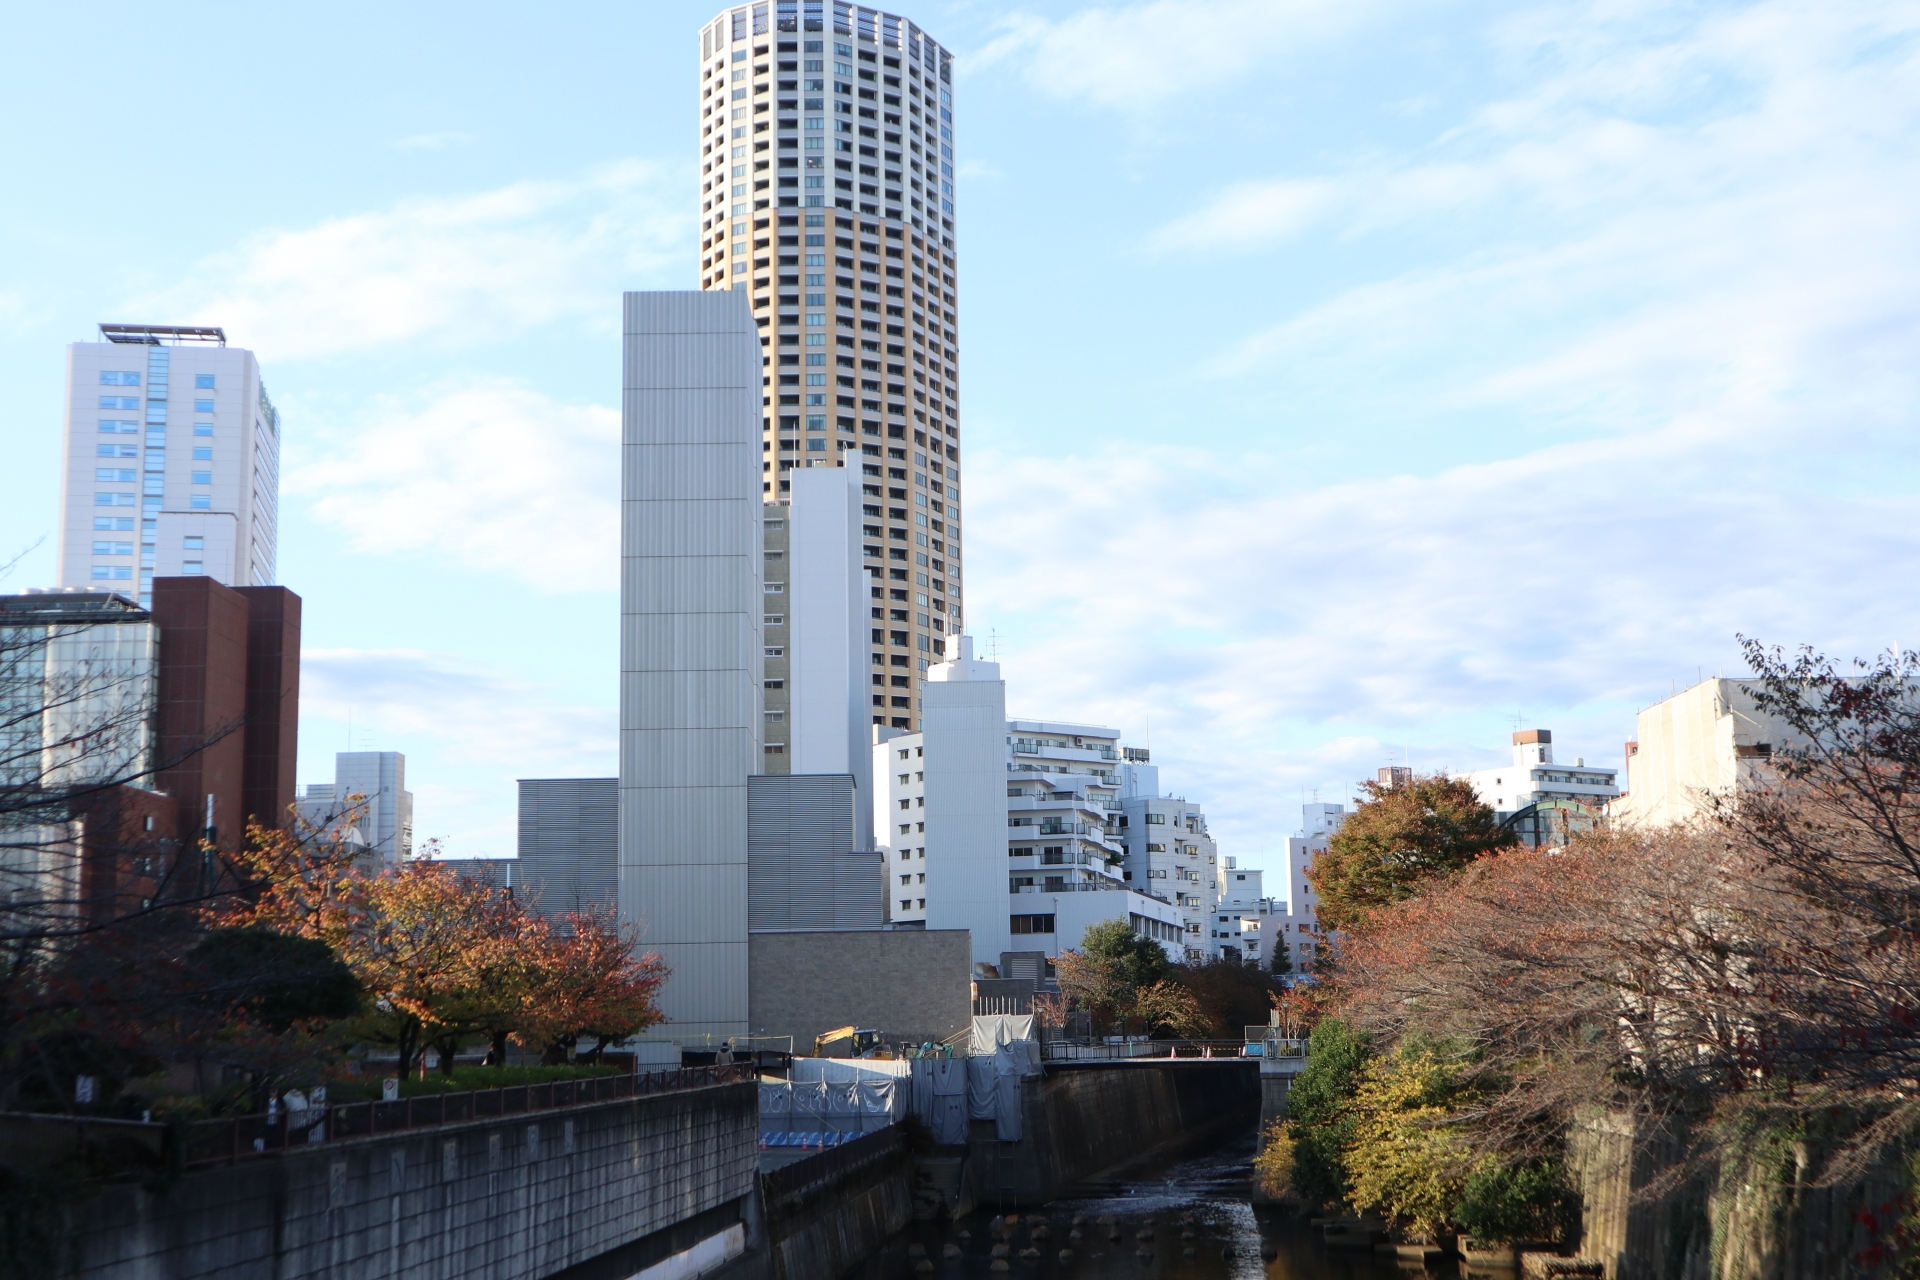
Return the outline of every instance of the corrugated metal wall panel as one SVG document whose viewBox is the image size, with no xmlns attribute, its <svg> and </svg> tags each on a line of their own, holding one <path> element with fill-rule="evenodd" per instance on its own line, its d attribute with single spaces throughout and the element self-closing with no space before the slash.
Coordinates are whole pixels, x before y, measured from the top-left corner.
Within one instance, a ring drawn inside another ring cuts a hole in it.
<svg viewBox="0 0 1920 1280">
<path fill-rule="evenodd" d="M 855 788 L 849 775 L 785 775 L 756 777 L 750 780 L 748 813 L 749 885 L 749 929 L 762 932 L 798 932 L 880 928 L 883 923 L 879 854 L 853 850 Z"/>
</svg>

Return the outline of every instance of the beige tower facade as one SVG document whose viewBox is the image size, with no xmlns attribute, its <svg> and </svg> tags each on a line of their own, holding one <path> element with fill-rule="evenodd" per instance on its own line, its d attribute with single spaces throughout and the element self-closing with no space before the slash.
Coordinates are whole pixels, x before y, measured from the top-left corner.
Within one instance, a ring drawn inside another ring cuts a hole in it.
<svg viewBox="0 0 1920 1280">
<path fill-rule="evenodd" d="M 766 521 L 765 772 L 787 773 L 790 677 L 785 668 L 783 589 L 791 570 L 786 517 L 795 469 L 859 467 L 862 484 L 862 560 L 869 598 L 872 723 L 912 732 L 921 728 L 921 688 L 930 665 L 945 661 L 962 625 L 960 442 L 950 54 L 906 18 L 831 0 L 769 0 L 726 10 L 700 30 L 701 289 L 740 291 L 749 297 L 763 356 L 762 487 Z"/>
</svg>

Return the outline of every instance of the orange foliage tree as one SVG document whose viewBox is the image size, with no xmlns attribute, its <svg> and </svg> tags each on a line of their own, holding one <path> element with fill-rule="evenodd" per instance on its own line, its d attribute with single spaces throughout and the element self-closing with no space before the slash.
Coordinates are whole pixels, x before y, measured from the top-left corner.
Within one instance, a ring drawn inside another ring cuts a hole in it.
<svg viewBox="0 0 1920 1280">
<path fill-rule="evenodd" d="M 582 1036 L 593 1035 L 599 1049 L 662 1020 L 654 999 L 669 973 L 658 955 L 633 956 L 634 938 L 609 917 L 576 914 L 562 932 L 515 900 L 509 892 L 425 859 L 373 874 L 357 869 L 347 850 L 288 832 L 255 828 L 239 862 L 248 889 L 209 913 L 214 924 L 260 926 L 326 942 L 359 978 L 375 1007 L 364 1028 L 369 1038 L 394 1046 L 404 1075 L 429 1046 L 439 1051 L 442 1070 L 450 1072 L 458 1047 L 479 1036 L 492 1040 L 497 1064 L 509 1036 L 548 1052 L 560 1044 L 563 1060 Z"/>
</svg>

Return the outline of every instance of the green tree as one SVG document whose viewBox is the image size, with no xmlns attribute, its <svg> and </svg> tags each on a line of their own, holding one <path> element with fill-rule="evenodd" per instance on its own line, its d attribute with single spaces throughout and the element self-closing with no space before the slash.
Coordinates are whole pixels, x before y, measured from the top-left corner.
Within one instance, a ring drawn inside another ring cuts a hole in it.
<svg viewBox="0 0 1920 1280">
<path fill-rule="evenodd" d="M 1064 949 L 1057 958 L 1058 980 L 1062 993 L 1091 1015 L 1095 1023 L 1125 1029 L 1132 1023 L 1150 1032 L 1163 1029 L 1192 1037 L 1206 1034 L 1206 1022 L 1190 991 L 1178 981 L 1176 970 L 1157 941 L 1134 934 L 1126 920 L 1111 920 L 1088 927 L 1079 950 Z"/>
<path fill-rule="evenodd" d="M 1349 1200 L 1351 1183 L 1344 1155 L 1353 1138 L 1357 1121 L 1352 1102 L 1372 1053 L 1368 1039 L 1337 1018 L 1322 1019 L 1310 1035 L 1308 1063 L 1288 1093 L 1288 1118 L 1294 1140 L 1287 1176 L 1293 1192 L 1311 1206 L 1338 1205 Z"/>
<path fill-rule="evenodd" d="M 1136 988 L 1148 988 L 1174 975 L 1174 967 L 1160 943 L 1134 932 L 1127 920 L 1115 919 L 1089 926 L 1083 937 L 1080 949 L 1082 955 L 1092 959 L 1113 962 L 1121 979 Z"/>
<path fill-rule="evenodd" d="M 1420 777 L 1394 788 L 1371 782 L 1361 784 L 1368 794 L 1309 868 L 1308 876 L 1319 896 L 1318 919 L 1326 929 L 1350 930 L 1378 908 L 1416 896 L 1426 883 L 1458 871 L 1486 853 L 1515 845 L 1517 837 L 1498 823 L 1492 808 L 1480 802 L 1470 783 L 1441 774 Z"/>
<path fill-rule="evenodd" d="M 1395 1053 L 1370 1061 L 1352 1099 L 1353 1135 L 1344 1154 L 1355 1206 L 1378 1209 L 1391 1218 L 1408 1221 L 1417 1233 L 1438 1233 L 1452 1218 L 1466 1182 L 1477 1163 L 1461 1131 L 1455 1105 L 1461 1091 L 1456 1070 L 1432 1051 L 1403 1044 Z"/>
<path fill-rule="evenodd" d="M 274 1032 L 285 1032 L 297 1022 L 311 1019 L 334 1020 L 351 1017 L 360 1011 L 363 998 L 360 982 L 325 942 L 257 927 L 216 928 L 208 932 L 188 955 L 200 978 L 201 1001 L 218 1010 L 231 1010 Z"/>
</svg>

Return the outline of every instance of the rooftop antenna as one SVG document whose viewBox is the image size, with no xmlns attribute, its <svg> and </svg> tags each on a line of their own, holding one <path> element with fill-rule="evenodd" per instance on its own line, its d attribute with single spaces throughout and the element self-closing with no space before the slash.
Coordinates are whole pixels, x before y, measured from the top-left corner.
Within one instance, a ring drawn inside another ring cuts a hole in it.
<svg viewBox="0 0 1920 1280">
<path fill-rule="evenodd" d="M 998 651 L 997 628 L 990 628 L 990 660 L 998 662 Z"/>
</svg>

